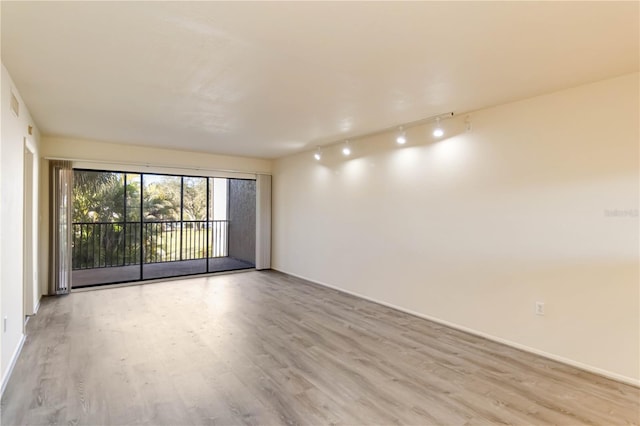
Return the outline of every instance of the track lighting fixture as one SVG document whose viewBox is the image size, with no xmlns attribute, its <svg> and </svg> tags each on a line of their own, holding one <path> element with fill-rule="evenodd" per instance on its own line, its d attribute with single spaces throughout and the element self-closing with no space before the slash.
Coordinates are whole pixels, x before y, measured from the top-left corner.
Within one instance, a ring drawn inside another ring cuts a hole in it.
<svg viewBox="0 0 640 426">
<path fill-rule="evenodd" d="M 406 133 L 404 130 L 403 126 L 400 126 L 398 129 L 398 134 L 396 138 L 396 143 L 400 145 L 402 145 L 406 143 L 407 141 L 406 137 Z"/>
<path fill-rule="evenodd" d="M 388 137 L 392 132 L 395 136 L 395 140 L 398 145 L 403 145 L 407 143 L 408 139 L 406 133 L 406 129 L 429 124 L 435 122 L 432 132 L 434 138 L 441 138 L 445 133 L 440 123 L 441 119 L 448 119 L 454 116 L 454 112 L 448 112 L 442 114 L 436 115 L 390 127 L 355 136 L 351 136 L 351 139 L 342 141 L 338 140 L 330 144 L 325 143 L 323 147 L 327 149 L 331 147 L 337 147 L 341 146 L 341 151 L 344 157 L 349 157 L 352 152 L 350 144 L 350 140 L 358 140 L 384 134 Z M 318 145 L 316 150 L 313 154 L 314 159 L 319 162 L 322 158 L 322 148 Z M 465 122 L 467 131 L 471 131 L 471 123 L 467 115 Z"/>
<path fill-rule="evenodd" d="M 345 144 L 342 150 L 343 155 L 345 156 L 349 156 L 351 154 L 351 150 L 348 139 L 346 142 L 345 140 Z"/>
<path fill-rule="evenodd" d="M 436 120 L 436 125 L 433 131 L 433 136 L 438 138 L 443 136 L 444 134 L 444 130 L 441 128 L 440 123 L 440 117 L 437 117 Z"/>
</svg>

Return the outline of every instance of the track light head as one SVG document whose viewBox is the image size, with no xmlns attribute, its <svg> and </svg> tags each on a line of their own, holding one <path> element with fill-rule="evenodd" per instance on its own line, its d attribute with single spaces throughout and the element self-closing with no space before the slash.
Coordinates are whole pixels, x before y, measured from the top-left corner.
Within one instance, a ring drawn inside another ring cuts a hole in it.
<svg viewBox="0 0 640 426">
<path fill-rule="evenodd" d="M 342 150 L 342 152 L 344 156 L 348 156 L 351 154 L 351 150 L 348 141 L 345 141 L 345 145 Z"/>
<path fill-rule="evenodd" d="M 396 138 L 396 143 L 400 145 L 404 145 L 407 142 L 406 133 L 401 125 L 399 128 L 399 132 Z"/>
<path fill-rule="evenodd" d="M 316 161 L 320 161 L 322 157 L 321 150 L 319 146 L 314 154 L 314 158 Z"/>
<path fill-rule="evenodd" d="M 468 114 L 465 118 L 465 122 L 464 120 L 466 130 L 467 132 L 471 132 L 472 130 L 472 124 L 471 119 L 469 115 Z"/>
<path fill-rule="evenodd" d="M 436 126 L 433 131 L 433 136 L 438 138 L 443 136 L 444 134 L 444 130 L 441 128 L 440 123 L 440 117 L 436 118 Z"/>
</svg>

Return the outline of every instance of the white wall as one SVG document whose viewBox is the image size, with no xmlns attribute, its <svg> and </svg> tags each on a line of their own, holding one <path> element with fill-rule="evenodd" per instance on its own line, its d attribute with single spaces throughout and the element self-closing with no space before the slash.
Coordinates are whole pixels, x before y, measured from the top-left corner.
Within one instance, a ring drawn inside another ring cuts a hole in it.
<svg viewBox="0 0 640 426">
<path fill-rule="evenodd" d="M 25 144 L 34 152 L 34 182 L 38 182 L 37 172 L 38 166 L 37 159 L 39 155 L 39 134 L 22 99 L 19 94 L 7 70 L 3 64 L 1 74 L 1 107 L 0 182 L 0 320 L 7 319 L 7 328 L 5 332 L 0 322 L 0 344 L 2 383 L 4 387 L 9 369 L 16 355 L 22 341 L 24 324 L 23 277 L 24 262 L 32 262 L 37 265 L 37 251 L 26 260 L 23 255 L 23 205 L 24 199 L 23 168 Z M 11 91 L 18 97 L 20 106 L 18 118 L 10 109 Z M 34 284 L 32 310 L 37 303 L 40 294 L 37 290 L 37 280 Z M 38 234 L 38 224 L 35 216 L 33 233 Z M 34 126 L 33 135 L 28 134 L 28 125 Z M 36 212 L 39 206 L 33 205 Z"/>
<path fill-rule="evenodd" d="M 63 158 L 76 160 L 73 166 L 106 170 L 138 171 L 151 173 L 155 172 L 235 177 L 241 177 L 258 173 L 271 173 L 272 161 L 263 159 L 210 154 L 148 147 L 60 137 L 42 137 L 40 152 L 43 158 Z M 41 227 L 40 238 L 40 265 L 39 270 L 42 295 L 47 293 L 48 279 L 48 242 L 49 222 L 44 220 Z M 41 161 L 40 180 L 41 187 L 47 189 L 49 184 L 48 160 Z M 40 213 L 47 219 L 49 208 L 48 190 L 40 193 Z M 224 171 L 233 171 L 225 174 Z"/>
<path fill-rule="evenodd" d="M 258 158 L 219 155 L 179 150 L 155 148 L 130 144 L 119 144 L 89 140 L 58 137 L 43 137 L 42 144 L 42 157 L 59 157 L 73 159 L 80 159 L 97 163 L 97 167 L 101 167 L 100 162 L 105 166 L 119 164 L 130 169 L 132 163 L 150 165 L 149 171 L 154 171 L 166 166 L 170 168 L 183 168 L 185 173 L 192 169 L 213 170 L 227 170 L 251 173 L 261 172 L 270 173 L 272 161 Z M 172 172 L 168 168 L 165 172 Z"/>
<path fill-rule="evenodd" d="M 410 129 L 408 145 L 399 149 L 389 134 L 354 143 L 352 158 L 342 159 L 337 146 L 326 150 L 318 164 L 309 152 L 277 160 L 274 165 L 274 268 L 377 300 L 633 383 L 640 383 L 639 246 L 638 204 L 639 74 L 633 74 L 471 113 L 473 131 L 466 133 L 462 117 L 445 122 L 450 136 L 435 142 L 428 127 Z M 534 315 L 535 301 L 545 302 L 546 316 Z M 609 210 L 625 210 L 626 217 L 613 217 Z"/>
</svg>

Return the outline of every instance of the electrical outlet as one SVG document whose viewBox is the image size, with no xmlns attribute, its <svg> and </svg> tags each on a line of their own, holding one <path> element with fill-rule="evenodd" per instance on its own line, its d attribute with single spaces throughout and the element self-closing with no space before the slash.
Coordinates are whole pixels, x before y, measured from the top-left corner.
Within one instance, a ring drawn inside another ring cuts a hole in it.
<svg viewBox="0 0 640 426">
<path fill-rule="evenodd" d="M 545 315 L 545 306 L 544 302 L 536 302 L 535 305 L 535 314 L 538 315 L 542 316 Z"/>
</svg>

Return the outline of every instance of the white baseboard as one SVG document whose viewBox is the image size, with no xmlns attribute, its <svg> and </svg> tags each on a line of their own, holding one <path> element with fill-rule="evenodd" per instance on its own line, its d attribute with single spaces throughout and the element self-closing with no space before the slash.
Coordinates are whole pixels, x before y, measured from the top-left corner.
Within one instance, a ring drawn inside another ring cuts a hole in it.
<svg viewBox="0 0 640 426">
<path fill-rule="evenodd" d="M 534 348 L 480 331 L 435 317 L 414 311 L 360 294 L 302 276 L 284 271 L 276 268 L 271 269 L 319 285 L 375 303 L 409 314 L 421 318 L 458 330 L 474 335 L 534 354 L 592 373 L 640 388 L 640 379 L 629 377 L 593 366 L 568 358 Z"/>
<path fill-rule="evenodd" d="M 12 356 L 11 360 L 5 373 L 2 378 L 2 382 L 0 392 L 0 399 L 4 393 L 6 387 L 8 383 L 17 360 L 20 354 L 27 336 L 23 333 L 19 342 Z"/>
</svg>

